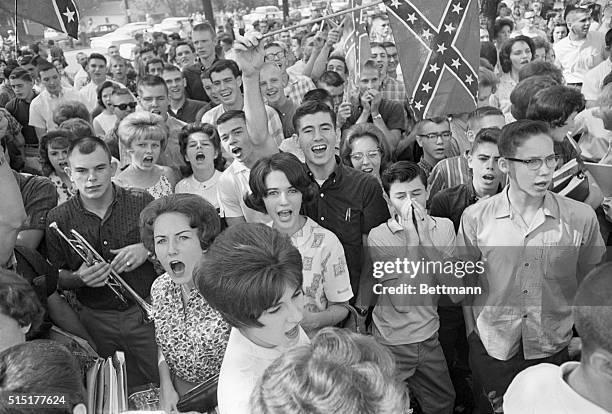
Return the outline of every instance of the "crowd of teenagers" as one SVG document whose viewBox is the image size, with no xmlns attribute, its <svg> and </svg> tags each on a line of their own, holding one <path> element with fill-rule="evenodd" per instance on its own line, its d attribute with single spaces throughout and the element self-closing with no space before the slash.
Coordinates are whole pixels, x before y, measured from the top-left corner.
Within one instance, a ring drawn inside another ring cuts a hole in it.
<svg viewBox="0 0 612 414">
<path fill-rule="evenodd" d="M 195 385 L 216 380 L 218 414 L 294 414 L 612 413 L 612 269 L 605 249 L 612 241 L 612 165 L 612 3 L 552 7 L 552 2 L 502 1 L 496 20 L 482 23 L 477 108 L 471 112 L 416 120 L 402 76 L 398 53 L 386 15 L 376 14 L 369 18 L 371 56 L 355 74 L 340 46 L 342 28 L 331 25 L 265 37 L 259 32 L 218 34 L 207 21 L 193 26 L 187 39 L 178 34 L 139 45 L 135 60 L 125 60 L 112 45 L 106 53 L 78 54 L 79 72 L 67 74 L 61 48 L 34 45 L 16 61 L 4 62 L 0 101 L 0 413 L 86 413 L 85 359 L 59 341 L 58 332 L 81 338 L 102 358 L 125 352 L 128 391 L 155 389 L 162 412 L 178 412 L 177 403 Z M 65 395 L 63 407 L 16 406 L 9 395 Z M 61 234 L 71 237 L 75 229 L 104 260 L 87 260 Z M 406 270 L 406 262 L 423 264 L 414 274 Z M 131 289 L 115 285 L 118 275 Z"/>
</svg>

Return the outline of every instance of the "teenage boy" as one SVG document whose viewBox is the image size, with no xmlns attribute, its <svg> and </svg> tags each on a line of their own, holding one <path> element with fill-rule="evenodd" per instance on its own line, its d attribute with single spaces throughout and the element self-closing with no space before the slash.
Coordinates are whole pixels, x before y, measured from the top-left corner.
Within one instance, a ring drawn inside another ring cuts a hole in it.
<svg viewBox="0 0 612 414">
<path fill-rule="evenodd" d="M 69 151 L 70 177 L 78 191 L 77 195 L 49 212 L 47 218 L 47 224 L 55 223 L 66 235 L 74 228 L 101 254 L 105 261 L 88 266 L 74 250 L 52 229 L 47 229 L 46 237 L 48 257 L 59 270 L 59 287 L 75 291 L 82 308 L 79 313 L 84 326 L 95 342 L 101 357 L 108 357 L 118 350 L 125 351 L 126 357 L 129 387 L 158 382 L 157 353 L 153 324 L 145 324 L 140 309 L 128 296 L 125 303 L 106 285 L 112 267 L 143 299 L 149 298 L 151 286 L 157 275 L 139 236 L 139 213 L 153 198 L 146 192 L 124 189 L 113 184 L 111 180 L 116 168 L 111 162 L 110 152 L 102 140 L 96 137 L 84 137 L 70 143 Z"/>
<path fill-rule="evenodd" d="M 438 339 L 439 319 L 436 311 L 439 295 L 419 294 L 421 286 L 450 285 L 458 286 L 462 282 L 453 275 L 432 274 L 426 270 L 417 274 L 403 274 L 398 271 L 387 272 L 383 275 L 373 275 L 379 278 L 382 286 L 374 285 L 374 293 L 378 295 L 378 301 L 372 315 L 374 336 L 394 354 L 401 379 L 407 382 L 425 413 L 453 413 L 455 396 L 444 354 Z M 368 244 L 375 270 L 377 263 L 393 263 L 398 259 L 419 260 L 422 256 L 429 262 L 449 260 L 454 252 L 455 234 L 451 221 L 445 218 L 430 217 L 425 209 L 427 194 L 425 173 L 415 162 L 401 161 L 392 165 L 383 172 L 381 178 L 387 200 L 393 211 L 393 218 L 371 230 L 368 237 Z M 407 293 L 402 295 L 385 293 L 382 288 L 400 288 L 407 285 L 415 289 L 416 294 Z M 457 302 L 463 295 L 452 295 Z"/>
<path fill-rule="evenodd" d="M 290 238 L 263 224 L 241 224 L 229 228 L 217 237 L 200 264 L 194 271 L 194 281 L 199 291 L 209 304 L 220 313 L 232 328 L 220 371 L 217 391 L 219 414 L 251 414 L 249 403 L 252 391 L 268 366 L 286 351 L 294 347 L 310 342 L 300 325 L 303 315 L 304 300 L 302 289 L 302 261 L 299 251 L 292 244 Z"/>
<path fill-rule="evenodd" d="M 204 107 L 211 108 L 207 103 L 186 98 L 186 81 L 184 76 L 178 67 L 171 65 L 164 65 L 161 76 L 165 82 L 169 92 L 169 107 L 168 111 L 170 115 L 186 123 L 191 123 L 196 122 L 196 115 Z"/>
<path fill-rule="evenodd" d="M 600 262 L 605 250 L 595 212 L 587 205 L 556 194 L 548 190 L 558 160 L 548 126 L 542 121 L 523 120 L 504 126 L 499 141 L 499 167 L 509 178 L 509 184 L 501 193 L 468 207 L 462 216 L 456 244 L 463 247 L 461 254 L 473 262 L 485 262 L 485 272 L 477 278 L 478 285 L 482 287 L 482 294 L 475 297 L 464 311 L 470 350 L 470 365 L 473 373 L 475 393 L 481 413 L 491 412 L 493 404 L 497 408 L 510 382 L 523 369 L 542 362 L 559 364 L 569 360 L 568 347 L 572 338 L 573 320 L 568 299 L 574 295 L 578 283 L 589 270 Z"/>
<path fill-rule="evenodd" d="M 319 101 L 309 101 L 297 108 L 294 118 L 294 125 L 298 138 L 298 143 L 304 155 L 311 180 L 316 183 L 317 193 L 312 202 L 303 206 L 305 214 L 322 226 L 335 233 L 342 244 L 345 252 L 353 292 L 356 296 L 361 282 L 369 283 L 371 276 L 370 269 L 365 265 L 367 236 L 371 229 L 386 221 L 389 217 L 389 212 L 384 200 L 380 183 L 373 176 L 345 166 L 335 154 L 337 141 L 334 111 L 326 104 Z M 371 298 L 364 296 L 357 300 L 359 304 L 368 306 Z M 363 292 L 365 296 L 371 293 Z"/>
<path fill-rule="evenodd" d="M 430 196 L 430 200 L 441 190 L 470 182 L 471 175 L 471 171 L 468 165 L 467 154 L 460 154 L 460 155 L 441 160 L 435 165 L 430 174 L 428 180 L 428 185 Z M 482 107 L 472 112 L 468 118 L 467 125 L 467 136 L 469 141 L 473 141 L 475 137 L 481 129 L 488 128 L 497 128 L 501 129 L 505 124 L 505 119 L 502 112 L 498 108 L 490 107 Z"/>
<path fill-rule="evenodd" d="M 434 167 L 442 160 L 446 158 L 447 151 L 450 147 L 450 142 L 452 138 L 452 133 L 450 127 L 450 123 L 448 119 L 444 117 L 436 117 L 434 118 L 429 118 L 419 121 L 415 127 L 416 133 L 416 143 L 422 150 L 422 155 L 418 163 L 419 167 L 424 171 L 427 177 L 429 177 Z"/>
<path fill-rule="evenodd" d="M 612 397 L 610 393 L 612 386 L 612 286 L 609 281 L 612 270 L 612 263 L 606 263 L 596 268 L 582 281 L 574 300 L 573 314 L 576 328 L 582 342 L 582 350 L 580 362 L 567 362 L 560 366 L 541 364 L 524 370 L 514 379 L 504 397 L 504 412 L 508 414 L 531 413 L 536 414 L 553 413 L 580 413 L 603 414 L 612 412 Z"/>
<path fill-rule="evenodd" d="M 33 168 L 40 171 L 39 151 L 38 153 L 39 143 L 34 127 L 29 125 L 29 110 L 31 102 L 37 95 L 33 89 L 33 80 L 28 71 L 18 67 L 10 73 L 8 81 L 16 96 L 8 102 L 5 107 L 22 126 L 22 133 L 25 140 L 25 158 L 26 166 Z"/>
</svg>

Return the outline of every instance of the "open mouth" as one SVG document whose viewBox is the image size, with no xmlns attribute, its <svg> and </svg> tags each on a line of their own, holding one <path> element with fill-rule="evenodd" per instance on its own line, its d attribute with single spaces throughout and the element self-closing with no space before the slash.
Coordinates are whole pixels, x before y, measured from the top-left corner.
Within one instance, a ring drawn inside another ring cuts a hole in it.
<svg viewBox="0 0 612 414">
<path fill-rule="evenodd" d="M 294 328 L 286 332 L 285 333 L 286 337 L 290 339 L 295 339 L 298 337 L 299 333 L 299 325 L 296 325 Z"/>
<path fill-rule="evenodd" d="M 58 165 L 61 169 L 67 168 L 68 166 L 68 162 L 59 162 Z"/>
<path fill-rule="evenodd" d="M 225 98 L 229 97 L 232 93 L 231 91 L 224 91 L 219 93 L 220 97 Z"/>
<path fill-rule="evenodd" d="M 143 162 L 146 163 L 152 163 L 154 162 L 154 158 L 151 156 L 146 156 L 143 158 Z"/>
<path fill-rule="evenodd" d="M 371 167 L 367 168 L 362 168 L 362 171 L 369 174 L 373 172 L 373 168 L 369 168 Z"/>
<path fill-rule="evenodd" d="M 170 262 L 170 267 L 173 273 L 178 274 L 182 273 L 185 269 L 185 265 L 183 262 L 175 260 Z"/>
<path fill-rule="evenodd" d="M 242 148 L 238 147 L 232 147 L 230 151 L 233 156 L 237 158 L 241 156 L 242 152 Z"/>
<path fill-rule="evenodd" d="M 311 146 L 311 150 L 314 154 L 318 155 L 321 155 L 325 153 L 327 149 L 327 145 L 323 145 L 316 145 L 312 147 Z"/>
<path fill-rule="evenodd" d="M 547 189 L 549 185 L 549 183 L 548 181 L 544 181 L 542 182 L 538 182 L 534 183 L 534 186 L 541 189 Z"/>
<path fill-rule="evenodd" d="M 203 153 L 199 152 L 198 152 L 195 157 L 195 160 L 198 161 L 204 161 L 206 157 L 205 156 Z"/>
<path fill-rule="evenodd" d="M 482 177 L 483 181 L 487 182 L 491 182 L 495 180 L 495 176 L 492 174 L 484 174 Z"/>
<path fill-rule="evenodd" d="M 157 109 L 152 109 L 150 112 L 157 115 L 161 115 L 161 111 Z"/>
<path fill-rule="evenodd" d="M 280 220 L 282 221 L 286 221 L 292 218 L 292 210 L 280 210 L 282 211 L 278 211 L 277 214 Z"/>
</svg>

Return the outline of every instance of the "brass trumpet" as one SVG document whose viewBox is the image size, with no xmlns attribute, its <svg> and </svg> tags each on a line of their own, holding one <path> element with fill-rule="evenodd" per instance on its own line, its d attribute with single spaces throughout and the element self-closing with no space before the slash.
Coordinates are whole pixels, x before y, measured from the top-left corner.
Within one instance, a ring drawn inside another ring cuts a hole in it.
<svg viewBox="0 0 612 414">
<path fill-rule="evenodd" d="M 137 292 L 129 285 L 125 281 L 118 273 L 111 268 L 110 274 L 105 283 L 124 304 L 128 304 L 126 295 L 137 304 L 142 312 L 145 323 L 150 323 L 153 319 L 153 310 L 152 306 L 139 296 Z M 73 228 L 70 232 L 73 238 L 70 238 L 60 230 L 56 222 L 52 222 L 48 226 L 55 230 L 73 249 L 83 260 L 89 266 L 102 262 L 109 263 L 87 242 L 88 241 Z"/>
</svg>

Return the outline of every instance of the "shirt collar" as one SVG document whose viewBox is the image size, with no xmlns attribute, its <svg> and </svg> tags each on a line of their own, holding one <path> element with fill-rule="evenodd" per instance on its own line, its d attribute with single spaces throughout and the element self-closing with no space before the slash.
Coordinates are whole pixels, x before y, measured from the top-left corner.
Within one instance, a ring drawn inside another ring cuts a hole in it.
<svg viewBox="0 0 612 414">
<path fill-rule="evenodd" d="M 394 215 L 387 221 L 387 224 L 392 233 L 396 233 L 400 231 L 405 231 L 405 230 L 402 225 L 398 222 L 396 214 L 392 214 Z M 427 215 L 426 217 L 429 228 L 431 229 L 435 228 L 437 224 L 436 222 L 431 216 Z"/>
<path fill-rule="evenodd" d="M 113 193 L 113 199 L 106 214 L 107 216 L 112 208 L 125 193 L 125 189 L 112 183 Z M 84 211 L 89 211 L 84 207 L 78 191 L 77 192 L 76 196 L 70 198 L 69 201 L 71 201 L 80 209 Z"/>
<path fill-rule="evenodd" d="M 511 213 L 511 207 L 508 195 L 510 184 L 502 191 L 503 196 L 497 198 L 494 207 L 494 214 L 496 218 L 510 217 Z M 553 195 L 549 190 L 545 194 L 543 205 L 540 207 L 545 215 L 554 218 L 559 218 L 559 206 Z"/>
<path fill-rule="evenodd" d="M 335 158 L 335 166 L 333 171 L 325 181 L 326 182 L 331 179 L 334 183 L 342 179 L 344 167 L 343 164 L 338 156 L 334 156 Z M 308 171 L 309 176 L 313 182 L 317 182 L 314 176 L 307 164 L 305 164 Z"/>
</svg>

